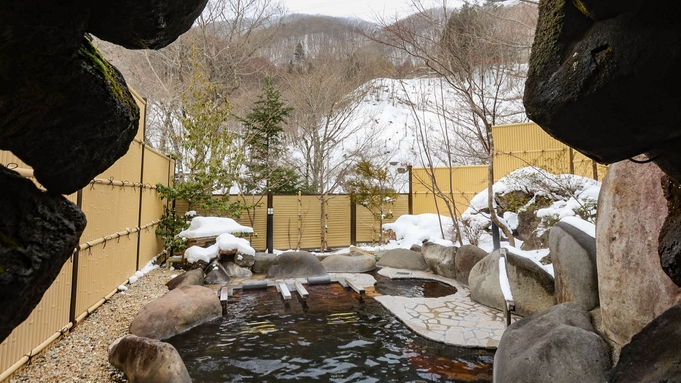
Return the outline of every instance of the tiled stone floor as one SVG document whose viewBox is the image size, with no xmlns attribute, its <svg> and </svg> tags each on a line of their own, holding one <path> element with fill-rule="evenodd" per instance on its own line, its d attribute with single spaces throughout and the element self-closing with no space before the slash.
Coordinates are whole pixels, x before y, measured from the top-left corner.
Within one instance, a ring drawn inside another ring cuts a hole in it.
<svg viewBox="0 0 681 383">
<path fill-rule="evenodd" d="M 373 297 L 395 315 L 410 328 L 424 337 L 429 339 L 447 344 L 470 347 L 491 348 L 497 348 L 505 327 L 504 312 L 478 304 L 471 300 L 468 289 L 453 280 L 430 273 L 408 270 L 400 270 L 384 268 L 379 271 L 380 275 L 392 278 L 406 278 L 436 280 L 450 285 L 456 288 L 458 293 L 438 298 L 412 298 L 397 296 L 384 296 L 378 295 Z M 512 319 L 517 320 L 517 316 Z"/>
</svg>

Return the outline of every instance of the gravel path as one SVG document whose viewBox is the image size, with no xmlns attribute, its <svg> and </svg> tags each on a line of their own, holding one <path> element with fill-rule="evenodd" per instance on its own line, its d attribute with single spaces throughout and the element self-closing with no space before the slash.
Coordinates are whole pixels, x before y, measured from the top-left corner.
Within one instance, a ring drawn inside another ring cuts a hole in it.
<svg viewBox="0 0 681 383">
<path fill-rule="evenodd" d="M 127 334 L 130 323 L 143 306 L 167 292 L 165 284 L 171 277 L 179 272 L 160 268 L 153 270 L 132 285 L 128 285 L 128 290 L 115 295 L 69 332 L 42 352 L 23 368 L 19 370 L 8 382 L 86 382 L 90 383 L 111 382 L 129 382 L 121 371 L 111 366 L 108 361 L 108 346 L 116 339 Z"/>
</svg>

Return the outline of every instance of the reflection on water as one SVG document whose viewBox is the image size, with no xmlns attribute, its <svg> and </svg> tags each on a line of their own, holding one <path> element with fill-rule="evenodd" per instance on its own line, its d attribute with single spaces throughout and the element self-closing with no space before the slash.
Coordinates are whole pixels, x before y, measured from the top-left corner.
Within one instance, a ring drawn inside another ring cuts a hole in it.
<svg viewBox="0 0 681 383">
<path fill-rule="evenodd" d="M 390 279 L 375 272 L 371 274 L 376 280 L 375 288 L 377 292 L 383 295 L 401 296 L 408 297 L 416 297 L 435 298 L 457 293 L 457 289 L 449 285 L 440 282 L 414 279 Z"/>
<path fill-rule="evenodd" d="M 317 382 L 491 382 L 493 353 L 489 351 L 451 347 L 426 340 L 411 331 L 374 300 L 345 290 L 337 284 L 306 286 L 310 294 L 306 305 L 295 298 L 285 304 L 273 288 L 239 292 L 229 301 L 227 313 L 222 319 L 203 325 L 168 340 L 178 349 L 194 382 L 276 382 L 280 381 Z"/>
</svg>

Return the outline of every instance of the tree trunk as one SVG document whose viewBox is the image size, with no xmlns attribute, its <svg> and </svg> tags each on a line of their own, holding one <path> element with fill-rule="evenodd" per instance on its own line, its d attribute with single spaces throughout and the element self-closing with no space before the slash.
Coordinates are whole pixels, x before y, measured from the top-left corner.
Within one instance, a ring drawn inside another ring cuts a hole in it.
<svg viewBox="0 0 681 383">
<path fill-rule="evenodd" d="M 497 215 L 494 206 L 494 193 L 493 189 L 494 179 L 494 157 L 495 156 L 491 155 L 489 160 L 488 171 L 488 206 L 490 213 L 490 218 L 494 224 L 495 224 L 502 230 L 504 234 L 507 238 L 510 246 L 515 247 L 515 241 L 513 236 L 511 232 L 508 227 L 504 224 L 502 224 Z M 492 139 L 490 137 L 491 148 L 490 152 L 493 153 L 493 148 L 494 148 Z"/>
<path fill-rule="evenodd" d="M 320 218 L 320 251 L 323 253 L 326 249 L 327 244 L 326 231 L 326 221 L 325 217 L 326 209 L 326 194 L 321 194 Z"/>
</svg>

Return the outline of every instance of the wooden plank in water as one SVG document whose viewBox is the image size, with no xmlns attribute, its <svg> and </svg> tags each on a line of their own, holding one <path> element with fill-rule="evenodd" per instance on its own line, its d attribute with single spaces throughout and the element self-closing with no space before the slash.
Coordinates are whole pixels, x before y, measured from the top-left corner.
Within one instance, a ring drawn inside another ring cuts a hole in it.
<svg viewBox="0 0 681 383">
<path fill-rule="evenodd" d="M 353 280 L 349 278 L 345 278 L 345 281 L 349 287 L 353 289 L 356 292 L 361 295 L 364 294 L 365 291 L 363 287 L 359 286 L 358 283 Z"/>
<path fill-rule="evenodd" d="M 223 302 L 228 300 L 230 295 L 230 290 L 227 286 L 223 286 L 220 290 L 220 301 Z"/>
<path fill-rule="evenodd" d="M 289 300 L 293 297 L 292 296 L 285 282 L 279 282 L 278 285 L 278 289 L 282 296 L 284 300 Z"/>
<path fill-rule="evenodd" d="M 303 299 L 305 299 L 307 298 L 309 294 L 301 282 L 297 281 L 295 281 L 294 284 L 296 290 Z"/>
</svg>

